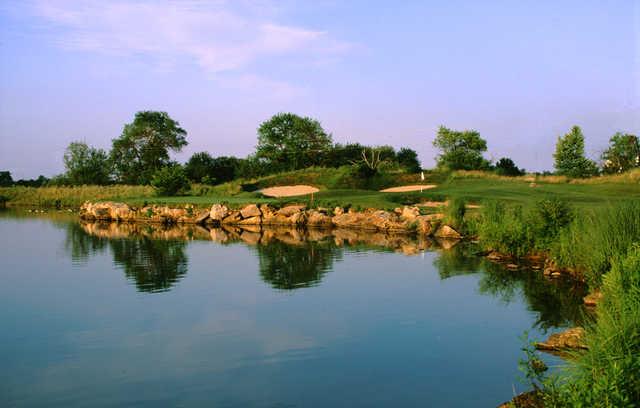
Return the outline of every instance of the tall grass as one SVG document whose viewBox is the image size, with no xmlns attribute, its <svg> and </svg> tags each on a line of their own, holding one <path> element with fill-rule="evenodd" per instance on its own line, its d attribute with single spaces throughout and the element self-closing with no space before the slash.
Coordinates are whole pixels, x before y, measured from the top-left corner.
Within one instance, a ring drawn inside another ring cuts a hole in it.
<svg viewBox="0 0 640 408">
<path fill-rule="evenodd" d="M 612 259 L 612 268 L 603 278 L 602 292 L 604 296 L 601 304 L 599 304 L 596 323 L 586 326 L 586 343 L 588 350 L 576 356 L 576 362 L 570 365 L 564 381 L 559 385 L 555 382 L 548 382 L 545 392 L 546 406 L 573 407 L 637 407 L 640 402 L 640 245 L 636 244 L 629 248 L 625 256 Z"/>
<path fill-rule="evenodd" d="M 78 207 L 87 200 L 93 201 L 100 200 L 124 200 L 137 197 L 151 197 L 155 194 L 153 187 L 147 186 L 129 186 L 125 185 L 97 186 L 52 187 L 4 187 L 0 188 L 0 195 L 8 197 L 8 205 L 15 206 L 62 207 Z"/>
<path fill-rule="evenodd" d="M 556 240 L 550 246 L 550 254 L 559 266 L 573 268 L 583 273 L 590 287 L 595 288 L 600 286 L 603 275 L 611 269 L 614 260 L 623 258 L 633 242 L 640 242 L 640 202 L 634 201 L 629 201 L 598 210 L 582 212 L 568 227 L 563 229 Z"/>
</svg>

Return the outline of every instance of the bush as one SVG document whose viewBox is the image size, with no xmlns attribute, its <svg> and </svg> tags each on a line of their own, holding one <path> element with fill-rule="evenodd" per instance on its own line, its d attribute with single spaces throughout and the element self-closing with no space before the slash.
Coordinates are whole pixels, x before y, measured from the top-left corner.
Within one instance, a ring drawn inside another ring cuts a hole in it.
<svg viewBox="0 0 640 408">
<path fill-rule="evenodd" d="M 157 189 L 158 195 L 165 196 L 173 196 L 188 189 L 189 187 L 189 181 L 182 166 L 178 165 L 164 167 L 157 171 L 153 176 L 151 183 L 151 185 Z"/>
<path fill-rule="evenodd" d="M 524 174 L 524 170 L 518 168 L 515 164 L 512 159 L 508 158 L 502 158 L 495 164 L 495 170 L 498 175 L 505 176 L 520 176 Z"/>
<path fill-rule="evenodd" d="M 555 198 L 551 198 L 542 200 L 536 203 L 533 218 L 537 244 L 540 249 L 548 249 L 563 228 L 570 224 L 573 218 L 573 214 L 571 206 L 565 201 Z"/>
<path fill-rule="evenodd" d="M 521 206 L 517 206 L 508 208 L 502 203 L 495 201 L 488 201 L 483 204 L 480 217 L 478 221 L 477 227 L 479 238 L 485 247 L 502 253 L 519 257 L 524 256 L 532 252 L 535 247 L 535 242 L 530 225 Z"/>
</svg>

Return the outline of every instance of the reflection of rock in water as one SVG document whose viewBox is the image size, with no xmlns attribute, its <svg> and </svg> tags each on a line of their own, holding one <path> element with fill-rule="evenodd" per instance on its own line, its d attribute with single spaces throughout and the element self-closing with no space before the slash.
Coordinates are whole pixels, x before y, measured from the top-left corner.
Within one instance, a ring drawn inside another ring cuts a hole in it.
<svg viewBox="0 0 640 408">
<path fill-rule="evenodd" d="M 332 268 L 334 261 L 342 252 L 331 243 L 313 242 L 309 241 L 298 245 L 293 245 L 280 241 L 274 241 L 267 245 L 260 245 L 256 247 L 259 259 L 260 274 L 263 280 L 278 289 L 293 289 L 312 286 L 320 282 L 324 274 Z"/>
<path fill-rule="evenodd" d="M 187 257 L 184 251 L 187 242 L 179 241 L 172 241 L 154 240 L 147 238 L 139 239 L 115 239 L 110 241 L 111 248 L 115 263 L 123 268 L 127 277 L 134 280 L 137 288 L 143 292 L 154 292 L 165 291 L 171 288 L 173 284 L 183 277 L 187 271 Z"/>
<path fill-rule="evenodd" d="M 479 283 L 480 292 L 508 302 L 522 294 L 530 310 L 537 312 L 538 318 L 536 325 L 543 329 L 554 327 L 581 325 L 584 310 L 582 298 L 585 294 L 584 286 L 575 282 L 559 280 L 549 281 L 540 273 L 527 270 L 509 271 L 503 266 L 474 255 L 479 248 L 470 244 L 447 245 L 418 236 L 346 229 L 302 229 L 282 227 L 236 226 L 208 229 L 194 225 L 175 226 L 117 223 L 83 223 L 79 229 L 78 224 L 70 224 L 66 245 L 74 259 L 84 259 L 110 245 L 116 262 L 123 267 L 127 276 L 135 281 L 140 291 L 166 291 L 187 271 L 187 260 L 184 250 L 187 240 L 200 239 L 211 240 L 225 245 L 240 241 L 255 248 L 259 259 L 259 273 L 264 281 L 279 289 L 294 289 L 318 284 L 337 258 L 342 256 L 344 247 L 366 250 L 373 248 L 382 248 L 410 255 L 429 249 L 443 248 L 432 261 L 442 279 L 481 272 Z"/>
</svg>

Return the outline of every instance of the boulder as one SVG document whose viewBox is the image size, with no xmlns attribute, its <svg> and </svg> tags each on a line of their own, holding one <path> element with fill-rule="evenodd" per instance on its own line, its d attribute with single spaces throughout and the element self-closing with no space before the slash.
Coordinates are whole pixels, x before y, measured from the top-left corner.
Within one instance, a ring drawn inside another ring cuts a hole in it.
<svg viewBox="0 0 640 408">
<path fill-rule="evenodd" d="M 289 223 L 295 225 L 301 225 L 305 223 L 306 221 L 306 214 L 303 212 L 298 212 L 296 213 L 295 213 L 289 217 L 288 218 Z"/>
<path fill-rule="evenodd" d="M 334 211 L 334 215 L 336 216 L 344 214 L 344 209 L 341 207 L 335 207 Z"/>
<path fill-rule="evenodd" d="M 584 337 L 584 329 L 580 327 L 577 327 L 568 329 L 564 332 L 552 334 L 546 341 L 536 343 L 535 347 L 540 350 L 553 351 L 564 351 L 572 349 L 585 349 L 587 348 L 583 341 Z"/>
<path fill-rule="evenodd" d="M 195 221 L 196 224 L 202 224 L 206 223 L 206 222 L 209 217 L 209 211 L 203 211 L 203 212 L 196 216 Z"/>
<path fill-rule="evenodd" d="M 262 224 L 262 221 L 260 216 L 252 216 L 254 217 L 244 218 L 243 219 L 236 222 L 240 225 L 258 225 Z"/>
<path fill-rule="evenodd" d="M 306 209 L 306 206 L 302 205 L 290 205 L 284 207 L 277 211 L 277 214 L 282 215 L 286 217 L 290 217 L 297 213 L 299 213 Z"/>
<path fill-rule="evenodd" d="M 433 232 L 433 228 L 429 218 L 426 216 L 421 216 L 423 215 L 416 217 L 415 221 L 417 224 L 416 232 L 421 235 L 426 236 L 430 236 Z"/>
<path fill-rule="evenodd" d="M 600 291 L 596 291 L 589 294 L 583 298 L 583 299 L 585 306 L 590 307 L 595 307 L 601 300 L 603 296 L 601 292 Z"/>
<path fill-rule="evenodd" d="M 211 208 L 210 213 L 209 211 L 209 216 L 211 220 L 219 222 L 226 218 L 229 214 L 229 210 L 226 206 L 218 204 L 214 204 Z"/>
<path fill-rule="evenodd" d="M 406 220 L 410 220 L 411 221 L 415 220 L 419 215 L 420 217 L 420 210 L 416 207 L 409 207 L 405 206 L 402 210 L 400 217 Z"/>
<path fill-rule="evenodd" d="M 368 218 L 365 214 L 359 213 L 350 213 L 344 213 L 339 215 L 335 215 L 332 219 L 333 224 L 339 227 L 344 228 L 354 228 L 373 229 L 377 228 L 369 222 Z"/>
<path fill-rule="evenodd" d="M 438 229 L 434 235 L 437 237 L 452 239 L 461 239 L 462 237 L 457 231 L 448 225 L 443 225 Z"/>
<path fill-rule="evenodd" d="M 260 210 L 257 205 L 253 204 L 250 204 L 243 208 L 240 212 L 242 218 L 247 218 L 260 217 L 262 214 Z"/>
<path fill-rule="evenodd" d="M 239 211 L 230 211 L 227 216 L 223 219 L 221 221 L 222 224 L 237 224 L 242 218 Z"/>
<path fill-rule="evenodd" d="M 312 210 L 307 213 L 307 225 L 318 226 L 328 226 L 332 225 L 332 218 L 325 214 L 319 211 Z"/>
</svg>

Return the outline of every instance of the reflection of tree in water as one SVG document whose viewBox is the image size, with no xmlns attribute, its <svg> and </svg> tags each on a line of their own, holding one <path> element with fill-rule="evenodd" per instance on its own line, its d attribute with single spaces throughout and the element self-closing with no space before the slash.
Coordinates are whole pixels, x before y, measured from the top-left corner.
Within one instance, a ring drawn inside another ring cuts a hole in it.
<svg viewBox="0 0 640 408">
<path fill-rule="evenodd" d="M 562 327 L 580 325 L 584 319 L 584 310 L 583 298 L 586 294 L 585 286 L 576 282 L 556 280 L 550 281 L 543 276 L 541 271 L 511 271 L 500 268 L 484 274 L 479 283 L 479 292 L 501 298 L 504 302 L 510 302 L 520 290 L 527 301 L 529 310 L 537 312 L 538 317 L 535 325 L 545 330 L 555 327 Z"/>
<path fill-rule="evenodd" d="M 87 262 L 90 256 L 103 252 L 108 243 L 107 239 L 91 235 L 86 232 L 78 222 L 67 222 L 63 224 L 66 231 L 65 244 L 65 248 L 70 255 L 73 262 Z"/>
<path fill-rule="evenodd" d="M 263 245 L 257 245 L 260 274 L 263 280 L 271 284 L 274 288 L 287 290 L 313 286 L 319 283 L 325 273 L 332 268 L 334 259 L 339 258 L 341 251 L 330 243 L 324 242 L 305 242 L 298 245 L 292 245 L 278 241 Z"/>
<path fill-rule="evenodd" d="M 187 257 L 185 253 L 186 241 L 172 241 L 154 240 L 146 238 L 139 239 L 115 239 L 109 241 L 113 255 L 115 264 L 122 266 L 127 277 L 134 280 L 139 291 L 144 292 L 157 292 L 169 290 L 173 284 L 183 277 L 187 271 Z"/>
<path fill-rule="evenodd" d="M 555 281 L 549 281 L 543 276 L 541 271 L 524 270 L 520 271 L 507 270 L 504 266 L 489 261 L 482 257 L 473 254 L 479 250 L 478 246 L 462 244 L 440 252 L 434 262 L 434 266 L 438 269 L 441 279 L 473 273 L 482 273 L 479 283 L 479 289 L 480 293 L 497 297 L 506 302 L 511 302 L 518 294 L 522 293 L 529 309 L 539 314 L 535 325 L 545 330 L 554 327 L 560 327 L 580 324 L 583 320 L 584 310 L 582 298 L 586 295 L 584 286 L 573 282 Z"/>
</svg>

